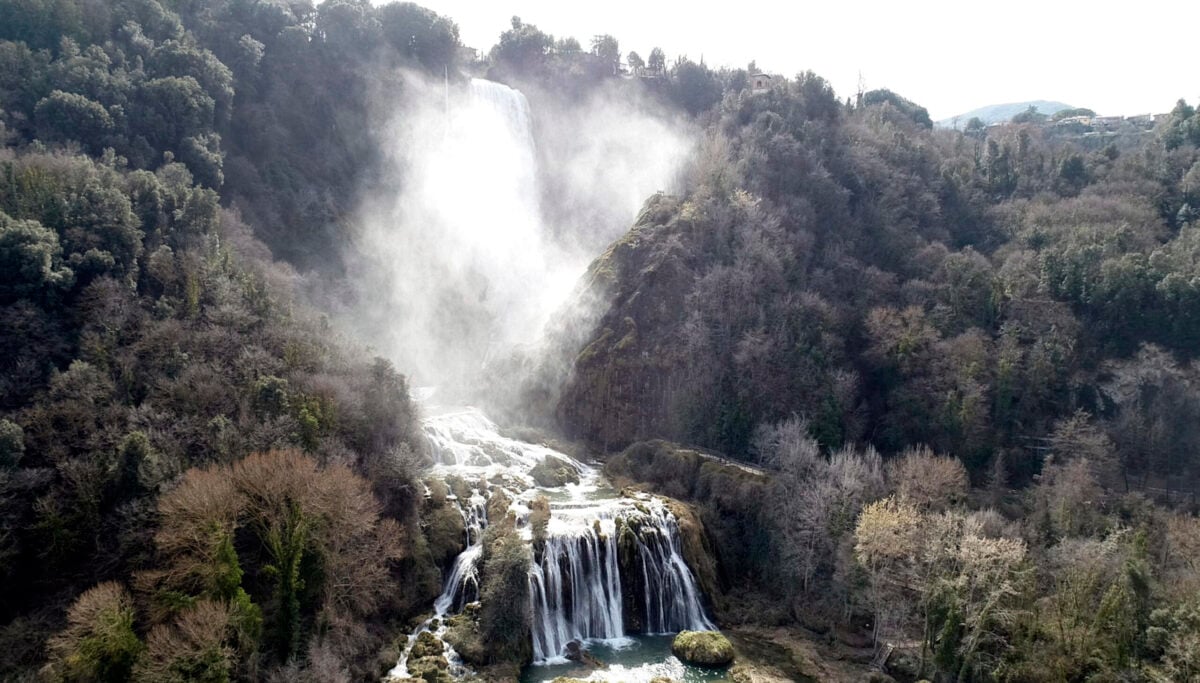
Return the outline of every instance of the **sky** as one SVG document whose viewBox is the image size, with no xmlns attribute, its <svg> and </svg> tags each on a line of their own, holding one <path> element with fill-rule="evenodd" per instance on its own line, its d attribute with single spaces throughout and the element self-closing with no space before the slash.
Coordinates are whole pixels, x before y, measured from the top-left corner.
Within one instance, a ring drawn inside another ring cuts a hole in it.
<svg viewBox="0 0 1200 683">
<path fill-rule="evenodd" d="M 1177 99 L 1200 100 L 1200 65 L 1194 32 L 1200 23 L 1200 2 L 1193 0 L 1141 0 L 1137 2 L 1040 0 L 887 2 L 832 0 L 805 2 L 778 0 L 698 1 L 612 0 L 582 3 L 565 0 L 417 0 L 422 4 L 457 21 L 463 43 L 487 52 L 514 15 L 557 37 L 575 36 L 586 49 L 593 35 L 607 33 L 618 38 L 623 55 L 634 49 L 645 58 L 653 46 L 662 47 L 671 63 L 678 54 L 714 66 L 744 67 L 753 59 L 762 70 L 790 76 L 809 69 L 830 81 L 841 97 L 853 95 L 861 79 L 867 89 L 888 88 L 928 108 L 935 121 L 987 105 L 1038 99 L 1056 100 L 1110 115 L 1168 112 Z"/>
</svg>

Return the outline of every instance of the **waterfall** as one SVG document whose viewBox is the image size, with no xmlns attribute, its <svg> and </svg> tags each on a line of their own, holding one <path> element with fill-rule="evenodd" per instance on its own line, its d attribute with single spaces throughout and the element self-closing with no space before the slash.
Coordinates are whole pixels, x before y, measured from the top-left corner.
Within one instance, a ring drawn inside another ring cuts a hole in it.
<svg viewBox="0 0 1200 683">
<path fill-rule="evenodd" d="M 530 574 L 535 661 L 546 662 L 560 660 L 569 641 L 620 639 L 634 633 L 661 634 L 689 630 L 710 630 L 715 628 L 704 612 L 701 595 L 692 573 L 683 558 L 677 520 L 662 502 L 652 498 L 636 499 L 617 498 L 604 501 L 551 505 L 552 519 L 543 551 Z M 625 604 L 632 605 L 637 615 L 626 614 Z"/>
<path fill-rule="evenodd" d="M 532 635 L 535 661 L 548 661 L 562 656 L 568 643 L 573 640 L 610 639 L 624 637 L 621 580 L 618 559 L 616 528 L 610 509 L 597 514 L 594 523 L 588 525 L 586 515 L 579 516 L 576 524 L 562 525 L 549 533 L 539 562 L 535 563 L 530 574 L 530 588 L 533 617 Z"/>
<path fill-rule="evenodd" d="M 443 591 L 435 602 L 435 616 L 440 618 L 448 614 L 460 612 L 467 603 L 477 600 L 479 595 L 478 568 L 478 561 L 482 551 L 482 543 L 483 531 L 487 524 L 486 509 L 486 498 L 476 489 L 468 501 L 458 501 L 461 514 L 463 515 L 466 539 L 466 548 L 457 556 L 444 584 Z"/>
<path fill-rule="evenodd" d="M 466 497 L 447 495 L 464 518 L 465 549 L 457 556 L 446 575 L 442 591 L 434 606 L 434 615 L 409 637 L 408 646 L 390 676 L 405 676 L 407 655 L 420 632 L 439 624 L 434 634 L 441 635 L 447 618 L 479 598 L 478 562 L 483 552 L 483 535 L 488 523 L 488 501 L 496 489 L 504 490 L 524 538 L 532 544 L 528 504 L 539 495 L 553 495 L 546 533 L 529 571 L 531 634 L 535 663 L 563 661 L 568 642 L 615 641 L 637 634 L 657 634 L 716 628 L 705 613 L 701 591 L 683 557 L 678 522 L 665 503 L 646 494 L 621 495 L 607 486 L 598 470 L 554 449 L 504 436 L 495 424 L 475 408 L 430 411 L 422 425 L 436 464 L 429 475 L 446 481 L 479 482 Z M 579 472 L 581 482 L 551 489 L 539 488 L 528 473 L 546 457 L 556 458 Z M 446 647 L 455 667 L 462 669 L 451 648 Z M 484 482 L 503 481 L 503 485 L 484 486 Z"/>
<path fill-rule="evenodd" d="M 649 523 L 643 523 L 637 536 L 637 563 L 641 572 L 645 621 L 644 631 L 648 633 L 671 633 L 683 630 L 712 630 L 716 628 L 706 616 L 702 607 L 701 594 L 694 577 L 683 558 L 677 520 L 663 505 L 649 507 Z"/>
<path fill-rule="evenodd" d="M 405 179 L 393 209 L 366 229 L 362 247 L 375 262 L 360 285 L 378 314 L 372 336 L 419 379 L 436 382 L 450 394 L 473 388 L 492 348 L 533 341 L 549 316 L 567 297 L 587 263 L 566 258 L 543 222 L 530 103 L 519 91 L 491 81 L 473 79 L 464 87 L 446 88 L 436 107 L 420 103 L 399 118 L 397 165 Z M 559 661 L 572 641 L 619 640 L 635 634 L 711 628 L 695 580 L 682 557 L 678 525 L 666 505 L 650 496 L 614 492 L 598 469 L 557 450 L 506 435 L 480 411 L 472 408 L 441 408 L 432 404 L 433 390 L 417 390 L 415 397 L 423 406 L 423 430 L 434 464 L 427 476 L 444 482 L 465 526 L 463 550 L 447 568 L 432 616 L 412 633 L 390 677 L 407 676 L 407 660 L 420 633 L 446 634 L 447 620 L 481 598 L 480 568 L 489 513 L 504 499 L 523 540 L 534 545 L 530 507 L 542 495 L 549 499 L 550 518 L 528 573 L 532 645 L 537 662 Z M 554 471 L 573 470 L 579 481 L 551 488 L 539 486 L 530 472 L 551 457 Z M 464 665 L 449 644 L 444 649 L 453 674 L 465 673 Z M 578 184 L 590 183 L 604 164 L 575 164 L 587 174 Z M 637 158 L 648 153 L 652 144 L 638 146 Z M 666 186 L 656 177 L 650 190 Z"/>
</svg>

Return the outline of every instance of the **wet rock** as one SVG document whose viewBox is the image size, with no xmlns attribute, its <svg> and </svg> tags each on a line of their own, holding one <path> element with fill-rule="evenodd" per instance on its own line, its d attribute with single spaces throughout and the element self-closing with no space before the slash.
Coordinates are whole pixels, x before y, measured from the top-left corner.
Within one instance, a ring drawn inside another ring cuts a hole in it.
<svg viewBox="0 0 1200 683">
<path fill-rule="evenodd" d="M 530 471 L 530 475 L 539 486 L 546 487 L 560 487 L 569 483 L 578 485 L 579 481 L 578 472 L 567 464 L 567 462 L 559 458 L 548 455 Z"/>
<path fill-rule="evenodd" d="M 469 664 L 476 666 L 486 665 L 489 659 L 487 650 L 484 645 L 479 631 L 478 620 L 479 607 L 478 603 L 471 603 L 464 613 L 451 617 L 447 621 L 447 629 L 444 636 L 446 642 L 450 644 L 462 659 Z"/>
<path fill-rule="evenodd" d="M 442 641 L 429 631 L 422 631 L 417 637 L 413 647 L 410 653 L 410 659 L 421 659 L 427 657 L 433 657 L 442 656 L 444 649 Z"/>
<path fill-rule="evenodd" d="M 452 683 L 452 678 L 448 672 L 449 664 L 444 656 L 428 656 L 413 660 L 411 657 L 408 663 L 408 669 L 411 676 L 416 679 L 425 681 L 427 683 Z"/>
<path fill-rule="evenodd" d="M 603 665 L 602 663 L 582 647 L 582 643 L 578 640 L 573 640 L 566 644 L 566 653 L 565 655 L 568 660 L 574 661 L 590 667 L 599 667 Z"/>
<path fill-rule="evenodd" d="M 732 644 L 725 636 L 718 632 L 712 631 L 683 631 L 677 635 L 672 643 L 672 651 L 674 655 L 684 662 L 695 665 L 712 667 L 717 666 L 726 666 L 733 662 L 735 656 Z"/>
</svg>

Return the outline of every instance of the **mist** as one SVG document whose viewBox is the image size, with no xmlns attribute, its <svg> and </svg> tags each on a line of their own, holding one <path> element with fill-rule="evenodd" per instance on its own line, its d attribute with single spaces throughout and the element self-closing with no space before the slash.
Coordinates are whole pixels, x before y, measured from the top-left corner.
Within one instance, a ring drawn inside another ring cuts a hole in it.
<svg viewBox="0 0 1200 683">
<path fill-rule="evenodd" d="M 681 170 L 695 143 L 689 125 L 669 117 L 632 93 L 636 87 L 609 88 L 578 102 L 528 86 L 529 97 L 502 84 L 477 79 L 446 83 L 405 74 L 402 101 L 382 104 L 394 112 L 378 136 L 390 165 L 387 186 L 396 190 L 365 198 L 359 211 L 357 235 L 346 258 L 356 297 L 347 321 L 363 339 L 412 378 L 413 386 L 435 386 L 441 400 L 466 400 L 487 390 L 489 361 L 507 355 L 514 348 L 534 349 L 551 314 L 565 305 L 589 262 L 629 228 L 644 199 L 658 191 L 676 191 Z"/>
</svg>

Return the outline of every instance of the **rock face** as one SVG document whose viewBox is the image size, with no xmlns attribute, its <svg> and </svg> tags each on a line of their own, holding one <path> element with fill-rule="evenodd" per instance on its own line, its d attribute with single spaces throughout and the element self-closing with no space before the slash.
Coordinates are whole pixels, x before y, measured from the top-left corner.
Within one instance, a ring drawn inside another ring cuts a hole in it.
<svg viewBox="0 0 1200 683">
<path fill-rule="evenodd" d="M 676 636 L 672 644 L 672 653 L 685 663 L 708 667 L 717 667 L 726 666 L 732 663 L 735 656 L 732 644 L 724 635 L 714 631 L 683 631 Z"/>
<path fill-rule="evenodd" d="M 488 664 L 488 653 L 486 648 L 483 644 L 478 625 L 478 603 L 471 603 L 464 613 L 450 617 L 447 619 L 448 628 L 444 636 L 445 640 L 450 644 L 464 661 L 475 666 L 482 666 Z"/>
<path fill-rule="evenodd" d="M 670 507 L 678 521 L 683 555 L 719 621 L 730 618 L 730 611 L 737 601 L 725 597 L 723 590 L 762 575 L 770 555 L 763 552 L 762 526 L 758 519 L 761 502 L 769 492 L 767 477 L 759 471 L 668 442 L 656 441 L 635 443 L 607 462 L 604 473 L 617 485 L 635 487 L 687 503 L 671 502 Z"/>
<path fill-rule="evenodd" d="M 686 351 L 677 333 L 685 321 L 685 300 L 697 277 L 697 260 L 681 246 L 682 241 L 669 239 L 668 234 L 688 232 L 687 220 L 680 217 L 680 201 L 675 198 L 659 194 L 647 201 L 633 228 L 592 264 L 585 279 L 586 299 L 601 302 L 603 312 L 575 358 L 571 375 L 558 401 L 556 415 L 571 435 L 605 451 L 622 447 L 632 441 L 652 435 L 671 435 L 677 432 L 672 423 L 678 383 L 669 380 L 686 362 Z"/>
</svg>

